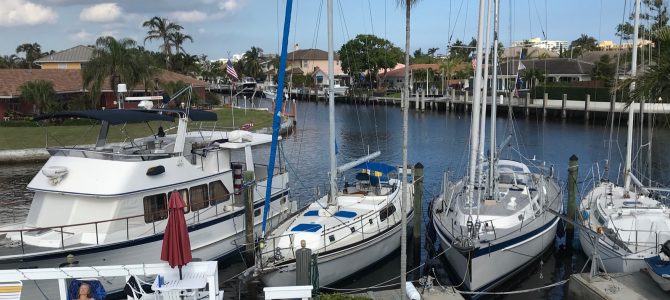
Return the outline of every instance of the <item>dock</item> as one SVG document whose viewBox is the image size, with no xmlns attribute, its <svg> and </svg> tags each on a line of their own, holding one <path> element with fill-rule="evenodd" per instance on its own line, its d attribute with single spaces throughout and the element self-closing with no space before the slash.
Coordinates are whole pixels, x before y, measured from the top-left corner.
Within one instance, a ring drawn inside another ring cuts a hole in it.
<svg viewBox="0 0 670 300">
<path fill-rule="evenodd" d="M 568 296 L 569 299 L 582 299 L 597 300 L 601 299 L 616 300 L 659 299 L 670 299 L 670 293 L 663 291 L 651 278 L 645 271 L 639 271 L 630 273 L 615 273 L 595 276 L 590 280 L 589 273 L 572 274 L 570 278 Z"/>
<path fill-rule="evenodd" d="M 452 288 L 433 287 L 422 292 L 420 287 L 418 290 L 422 300 L 463 300 L 464 298 L 458 291 Z M 391 290 L 367 291 L 369 292 L 353 294 L 352 296 L 358 296 L 365 297 L 377 300 L 404 300 L 409 298 L 407 296 L 401 297 L 401 293 L 402 293 L 400 289 L 395 289 Z"/>
</svg>

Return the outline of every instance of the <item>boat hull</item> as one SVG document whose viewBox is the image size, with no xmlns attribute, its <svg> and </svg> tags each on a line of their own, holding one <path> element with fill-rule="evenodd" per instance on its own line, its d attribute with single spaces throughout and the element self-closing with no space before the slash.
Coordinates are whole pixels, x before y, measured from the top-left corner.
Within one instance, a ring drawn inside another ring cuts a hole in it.
<svg viewBox="0 0 670 300">
<path fill-rule="evenodd" d="M 664 262 L 657 256 L 645 259 L 645 264 L 651 277 L 659 286 L 663 290 L 667 292 L 670 291 L 670 262 Z"/>
<path fill-rule="evenodd" d="M 401 225 L 399 224 L 384 232 L 362 243 L 358 244 L 353 247 L 327 254 L 318 256 L 319 282 L 320 286 L 326 286 L 343 279 L 357 272 L 362 270 L 387 256 L 400 247 Z M 262 281 L 267 286 L 290 286 L 296 284 L 296 268 L 295 261 L 263 274 Z M 411 212 L 407 219 L 409 224 L 413 218 Z"/>
<path fill-rule="evenodd" d="M 545 218 L 550 221 L 543 226 L 535 229 L 529 228 L 526 232 L 518 234 L 523 240 L 507 245 L 492 244 L 480 250 L 460 252 L 452 246 L 452 240 L 438 222 L 434 222 L 437 234 L 444 248 L 448 249 L 444 254 L 458 281 L 453 283 L 457 285 L 461 283 L 470 291 L 489 291 L 510 277 L 516 274 L 542 254 L 553 243 L 558 223 L 558 218 L 545 213 Z M 496 246 L 504 246 L 500 249 L 488 252 L 487 249 L 501 248 Z M 511 239 L 498 243 L 504 244 Z"/>
<path fill-rule="evenodd" d="M 606 271 L 610 273 L 620 273 L 635 272 L 647 266 L 644 260 L 645 255 L 640 254 L 628 253 L 621 248 L 617 249 L 611 244 L 606 242 L 607 237 L 602 237 L 598 246 L 598 254 L 604 265 Z M 580 231 L 579 235 L 580 243 L 584 253 L 590 258 L 593 259 L 595 233 L 587 233 Z"/>
</svg>

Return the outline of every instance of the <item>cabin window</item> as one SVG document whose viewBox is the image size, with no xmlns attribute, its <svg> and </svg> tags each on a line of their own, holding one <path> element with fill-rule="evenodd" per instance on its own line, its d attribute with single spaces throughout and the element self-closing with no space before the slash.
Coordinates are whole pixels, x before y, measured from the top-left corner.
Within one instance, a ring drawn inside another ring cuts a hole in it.
<svg viewBox="0 0 670 300">
<path fill-rule="evenodd" d="M 168 215 L 167 208 L 167 199 L 166 194 L 157 194 L 153 195 L 147 196 L 143 198 L 144 210 L 144 214 L 145 222 L 148 223 L 161 220 L 166 219 Z"/>
<path fill-rule="evenodd" d="M 259 208 L 255 210 L 254 213 L 254 217 L 257 217 L 261 215 L 261 208 Z"/>
<path fill-rule="evenodd" d="M 190 212 L 189 194 L 187 189 L 181 189 L 177 192 L 179 192 L 184 202 L 185 206 L 183 209 L 184 213 L 185 214 Z"/>
<path fill-rule="evenodd" d="M 208 195 L 208 186 L 205 184 L 197 186 L 190 188 L 190 207 L 191 211 L 196 211 L 200 210 L 209 206 Z"/>
<path fill-rule="evenodd" d="M 380 221 L 384 221 L 390 216 L 394 214 L 396 210 L 395 206 L 392 204 L 391 204 L 380 210 L 379 217 L 380 215 Z"/>
<path fill-rule="evenodd" d="M 209 189 L 211 197 L 210 196 L 210 201 L 211 201 L 210 205 L 214 205 L 230 200 L 230 193 L 221 181 L 214 181 L 209 184 Z"/>
<path fill-rule="evenodd" d="M 334 235 L 330 235 L 329 237 L 329 241 L 332 243 L 333 242 L 335 242 L 335 238 Z"/>
</svg>

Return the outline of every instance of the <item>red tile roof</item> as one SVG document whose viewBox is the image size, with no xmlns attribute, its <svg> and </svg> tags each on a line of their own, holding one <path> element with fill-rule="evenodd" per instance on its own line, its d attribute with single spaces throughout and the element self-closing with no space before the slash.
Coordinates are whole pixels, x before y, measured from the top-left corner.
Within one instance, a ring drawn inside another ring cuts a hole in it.
<svg viewBox="0 0 670 300">
<path fill-rule="evenodd" d="M 439 65 L 437 64 L 415 64 L 411 65 L 411 70 L 424 69 L 431 69 L 435 70 L 435 71 L 439 69 Z M 402 67 L 390 71 L 386 73 L 386 77 L 400 77 L 404 76 L 405 68 L 406 67 Z"/>
<path fill-rule="evenodd" d="M 43 80 L 53 82 L 55 90 L 59 93 L 77 92 L 82 91 L 82 79 L 80 70 L 37 69 L 0 69 L 0 96 L 16 96 L 20 95 L 19 87 L 27 82 L 38 80 Z"/>
<path fill-rule="evenodd" d="M 57 93 L 68 93 L 83 92 L 83 83 L 81 70 L 38 69 L 0 69 L 0 97 L 18 97 L 20 94 L 19 87 L 25 83 L 36 80 L 44 80 L 52 82 Z M 162 82 L 182 81 L 188 84 L 193 84 L 194 87 L 205 87 L 206 82 L 191 77 L 165 70 L 162 70 L 155 76 Z M 103 91 L 110 86 L 108 78 L 103 85 Z M 142 84 L 135 87 L 135 90 L 145 90 Z"/>
</svg>

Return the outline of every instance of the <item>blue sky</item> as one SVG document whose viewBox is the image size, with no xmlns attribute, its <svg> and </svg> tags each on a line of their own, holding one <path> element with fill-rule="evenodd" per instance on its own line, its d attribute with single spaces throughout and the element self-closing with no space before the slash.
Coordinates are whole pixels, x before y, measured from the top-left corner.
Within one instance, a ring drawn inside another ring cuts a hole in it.
<svg viewBox="0 0 670 300">
<path fill-rule="evenodd" d="M 0 55 L 12 54 L 19 43 L 34 42 L 41 44 L 43 50 L 61 50 L 80 44 L 93 44 L 97 37 L 103 35 L 133 38 L 141 44 L 147 30 L 141 27 L 141 22 L 157 15 L 179 22 L 193 38 L 195 43 L 187 43 L 184 47 L 190 54 L 205 54 L 212 59 L 226 57 L 230 54 L 241 53 L 252 46 L 257 46 L 270 53 L 277 53 L 286 0 L 13 0 L 0 0 L 0 25 L 3 41 L 0 45 Z M 626 16 L 630 11 L 633 0 L 501 0 L 501 37 L 503 44 L 509 45 L 510 40 L 520 40 L 547 35 L 546 39 L 572 41 L 584 33 L 601 40 L 619 41 L 615 34 L 615 26 L 621 22 L 626 2 Z M 478 0 L 421 0 L 412 10 L 412 49 L 436 47 L 440 49 L 438 53 L 444 53 L 451 36 L 451 42 L 460 39 L 467 43 L 476 33 Z M 359 34 L 374 34 L 389 40 L 404 49 L 404 10 L 397 6 L 395 0 L 334 0 L 335 8 L 334 30 L 336 47 Z M 325 49 L 327 45 L 326 20 L 326 0 L 294 0 L 290 45 L 298 44 L 301 49 L 316 47 Z M 158 42 L 147 42 L 146 48 L 157 49 Z"/>
</svg>

